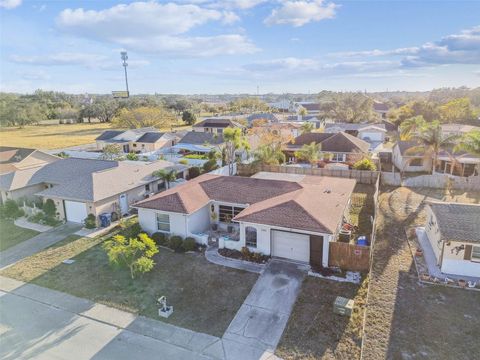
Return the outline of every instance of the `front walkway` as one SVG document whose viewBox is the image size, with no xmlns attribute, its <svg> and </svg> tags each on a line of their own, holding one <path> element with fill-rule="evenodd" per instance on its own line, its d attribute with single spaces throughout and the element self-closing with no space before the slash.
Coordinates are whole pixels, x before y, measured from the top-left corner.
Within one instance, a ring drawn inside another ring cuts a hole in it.
<svg viewBox="0 0 480 360">
<path fill-rule="evenodd" d="M 64 239 L 68 236 L 74 233 L 82 227 L 82 225 L 74 223 L 67 223 L 35 236 L 28 240 L 22 242 L 1 252 L 0 253 L 0 269 L 11 265 L 48 247 Z"/>
<path fill-rule="evenodd" d="M 266 267 L 266 264 L 262 264 L 245 261 L 237 259 L 229 258 L 222 256 L 218 253 L 218 246 L 209 246 L 205 252 L 205 256 L 208 261 L 215 264 L 228 267 L 255 273 L 262 273 Z"/>
<path fill-rule="evenodd" d="M 227 358 L 240 359 L 270 359 L 277 358 L 273 354 L 280 340 L 301 287 L 307 268 L 302 265 L 276 260 L 272 260 L 261 275 L 222 337 Z"/>
</svg>

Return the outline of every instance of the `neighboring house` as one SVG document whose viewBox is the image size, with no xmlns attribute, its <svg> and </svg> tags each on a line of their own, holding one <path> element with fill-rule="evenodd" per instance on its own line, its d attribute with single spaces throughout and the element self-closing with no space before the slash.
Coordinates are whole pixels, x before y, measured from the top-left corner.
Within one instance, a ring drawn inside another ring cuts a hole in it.
<svg viewBox="0 0 480 360">
<path fill-rule="evenodd" d="M 228 236 L 219 238 L 219 247 L 239 250 L 243 247 L 248 247 L 251 251 L 321 266 L 328 266 L 329 243 L 335 240 L 343 219 L 348 211 L 350 200 L 356 180 L 350 179 L 299 175 L 293 177 L 283 174 L 260 173 L 253 177 L 224 176 L 205 174 L 176 187 L 133 205 L 138 209 L 139 222 L 143 230 L 151 234 L 157 232 L 194 237 L 197 241 L 205 244 L 208 238 L 205 234 L 213 222 L 223 229 L 233 227 L 232 233 Z"/>
<path fill-rule="evenodd" d="M 281 138 L 284 143 L 290 142 L 301 134 L 301 123 L 296 123 L 283 122 L 279 123 L 275 123 L 251 128 L 248 134 L 248 141 L 250 145 L 250 150 L 255 150 L 261 145 L 262 137 L 266 137 L 268 139 L 267 135 L 278 136 Z"/>
<path fill-rule="evenodd" d="M 287 116 L 286 121 L 289 122 L 295 122 L 300 123 L 307 122 L 315 124 L 315 128 L 325 127 L 325 121 L 320 119 L 319 119 L 317 115 L 304 115 L 304 116 L 297 114 L 299 115 L 291 115 Z"/>
<path fill-rule="evenodd" d="M 442 124 L 441 126 L 443 135 L 446 136 L 456 135 L 459 136 L 463 135 L 471 131 L 480 131 L 480 127 L 476 126 L 461 124 Z"/>
<path fill-rule="evenodd" d="M 163 161 L 148 163 L 122 161 L 124 162 L 69 158 L 60 160 L 37 169 L 24 170 L 21 174 L 15 174 L 14 178 L 8 174 L 0 176 L 0 184 L 2 191 L 8 186 L 8 191 L 17 190 L 28 191 L 28 196 L 41 196 L 44 200 L 53 199 L 56 205 L 59 218 L 74 222 L 83 222 L 87 215 L 91 213 L 97 217 L 103 212 L 122 214 L 128 213 L 130 204 L 164 189 L 163 181 L 151 176 L 153 172 L 162 169 L 174 169 L 179 171 L 181 177 L 185 177 L 186 167 Z"/>
<path fill-rule="evenodd" d="M 299 114 L 302 108 L 306 110 L 308 115 L 316 115 L 320 114 L 321 106 L 319 103 L 311 102 L 296 102 L 293 104 L 293 108 L 296 113 Z"/>
<path fill-rule="evenodd" d="M 49 154 L 40 150 L 25 148 L 14 147 L 0 146 L 0 174 L 10 173 L 10 172 L 42 166 L 60 159 L 59 157 Z"/>
<path fill-rule="evenodd" d="M 379 102 L 375 101 L 373 104 L 373 109 L 375 113 L 379 115 L 380 118 L 385 119 L 387 118 L 387 114 L 389 110 L 388 104 L 387 106 L 386 104 Z"/>
<path fill-rule="evenodd" d="M 124 153 L 134 152 L 137 153 L 142 153 L 155 151 L 164 148 L 173 146 L 177 143 L 179 136 L 175 133 L 170 133 L 160 132 L 152 127 L 145 128 L 124 130 L 108 130 L 104 132 L 98 137 L 96 139 L 97 149 L 102 150 L 107 144 L 118 144 Z"/>
<path fill-rule="evenodd" d="M 383 123 L 368 124 L 348 123 L 329 123 L 325 125 L 325 132 L 332 133 L 344 132 L 351 135 L 355 136 L 371 144 L 371 148 L 374 148 L 384 142 L 387 131 Z"/>
<path fill-rule="evenodd" d="M 295 151 L 300 150 L 303 145 L 310 144 L 313 142 L 320 145 L 322 153 L 331 154 L 331 162 L 344 162 L 353 163 L 369 155 L 370 144 L 358 138 L 343 132 L 337 133 L 309 133 L 303 134 L 294 139 L 293 143 L 288 145 L 283 149 L 289 162 L 295 162 Z"/>
<path fill-rule="evenodd" d="M 222 118 L 209 118 L 205 119 L 198 123 L 192 126 L 193 131 L 200 132 L 208 132 L 216 134 L 222 134 L 225 128 L 229 127 L 245 129 L 243 125 L 235 121 L 230 118 Z"/>
<path fill-rule="evenodd" d="M 398 141 L 394 146 L 392 152 L 392 163 L 402 172 L 431 172 L 433 160 L 431 156 L 425 156 L 424 152 L 420 149 L 415 149 L 419 144 L 414 141 Z M 441 150 L 437 158 L 437 163 L 434 170 L 439 173 L 444 173 L 459 176 L 467 176 L 478 175 L 480 168 L 480 157 L 463 152 L 457 152 Z"/>
<path fill-rule="evenodd" d="M 427 216 L 425 228 L 427 236 L 429 240 L 436 258 L 438 265 L 442 273 L 466 276 L 480 277 L 480 205 L 476 204 L 467 204 L 440 202 L 429 201 L 426 208 Z"/>
<path fill-rule="evenodd" d="M 198 132 L 192 131 L 186 133 L 178 142 L 173 148 L 177 150 L 182 150 L 192 152 L 201 153 L 205 153 L 209 152 L 214 148 L 218 149 L 222 146 L 224 142 L 222 134 L 216 134 L 208 132 Z"/>
<path fill-rule="evenodd" d="M 248 115 L 246 119 L 250 127 L 254 121 L 259 120 L 264 120 L 268 122 L 269 123 L 277 123 L 280 121 L 279 120 L 274 114 L 270 113 L 257 113 L 255 114 Z"/>
</svg>

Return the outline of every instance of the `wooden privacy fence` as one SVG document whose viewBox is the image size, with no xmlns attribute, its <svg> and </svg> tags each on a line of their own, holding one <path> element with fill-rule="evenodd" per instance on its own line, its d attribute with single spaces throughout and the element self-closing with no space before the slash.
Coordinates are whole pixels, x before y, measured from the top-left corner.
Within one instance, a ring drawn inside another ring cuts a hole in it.
<svg viewBox="0 0 480 360">
<path fill-rule="evenodd" d="M 329 242 L 329 267 L 338 267 L 344 270 L 357 271 L 368 271 L 370 264 L 370 247 L 366 246 L 360 246 L 352 244 L 339 242 Z"/>
<path fill-rule="evenodd" d="M 247 164 L 239 164 L 238 169 L 238 174 L 242 176 L 250 176 L 259 171 L 282 173 L 292 174 L 309 175 L 321 176 L 336 177 L 356 179 L 358 183 L 367 184 L 375 184 L 380 173 L 376 171 L 350 170 L 329 169 L 321 168 L 310 168 L 295 166 L 271 165 L 265 165 L 261 164 L 257 165 Z"/>
</svg>

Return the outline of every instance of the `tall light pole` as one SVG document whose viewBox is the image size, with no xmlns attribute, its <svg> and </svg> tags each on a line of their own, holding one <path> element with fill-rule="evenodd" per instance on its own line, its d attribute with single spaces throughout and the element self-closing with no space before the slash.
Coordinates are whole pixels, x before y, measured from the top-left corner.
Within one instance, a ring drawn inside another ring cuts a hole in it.
<svg viewBox="0 0 480 360">
<path fill-rule="evenodd" d="M 123 63 L 122 64 L 124 68 L 125 78 L 126 85 L 126 89 L 127 93 L 129 92 L 128 83 L 127 73 L 127 69 L 128 63 L 127 64 L 128 56 L 126 51 L 122 51 L 121 54 L 121 58 Z"/>
</svg>

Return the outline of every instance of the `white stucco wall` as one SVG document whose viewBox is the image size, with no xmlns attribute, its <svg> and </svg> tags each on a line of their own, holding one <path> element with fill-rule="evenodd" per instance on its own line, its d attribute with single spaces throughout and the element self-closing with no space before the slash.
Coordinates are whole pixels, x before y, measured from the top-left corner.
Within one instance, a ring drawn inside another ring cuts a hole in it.
<svg viewBox="0 0 480 360">
<path fill-rule="evenodd" d="M 441 235 L 438 225 L 438 222 L 435 215 L 432 211 L 430 206 L 427 206 L 426 211 L 427 215 L 426 217 L 425 230 L 428 238 L 437 260 L 437 264 L 441 263 L 440 262 L 441 253 L 443 245 L 443 241 L 440 241 Z"/>
<path fill-rule="evenodd" d="M 139 223 L 142 229 L 151 235 L 156 232 L 158 232 L 156 220 L 156 213 L 161 213 L 169 215 L 170 223 L 170 234 L 175 235 L 179 235 L 183 237 L 187 237 L 187 228 L 186 223 L 187 219 L 187 215 L 175 213 L 159 211 L 148 209 L 143 209 L 139 208 L 138 213 Z"/>
<path fill-rule="evenodd" d="M 210 205 L 206 205 L 192 214 L 188 215 L 188 233 L 200 233 L 204 232 L 209 229 L 210 225 Z"/>
<path fill-rule="evenodd" d="M 465 250 L 460 250 L 457 255 L 455 248 L 463 245 L 467 245 L 470 243 L 454 241 L 450 241 L 449 245 L 445 244 L 445 249 L 444 249 L 442 265 L 441 270 L 443 273 L 467 276 L 471 276 L 480 277 L 480 262 L 477 261 L 467 260 L 464 259 L 465 254 Z"/>
<path fill-rule="evenodd" d="M 410 157 L 406 157 L 402 156 L 399 149 L 397 145 L 395 145 L 392 152 L 392 159 L 393 163 L 400 171 L 411 172 L 427 172 L 431 170 L 431 159 L 423 159 L 423 165 L 417 166 L 408 165 Z"/>
<path fill-rule="evenodd" d="M 385 133 L 379 130 L 374 130 L 368 129 L 370 130 L 360 131 L 359 130 L 358 137 L 358 138 L 362 139 L 366 139 L 367 138 L 371 140 L 378 141 L 384 141 L 385 135 Z"/>
</svg>

